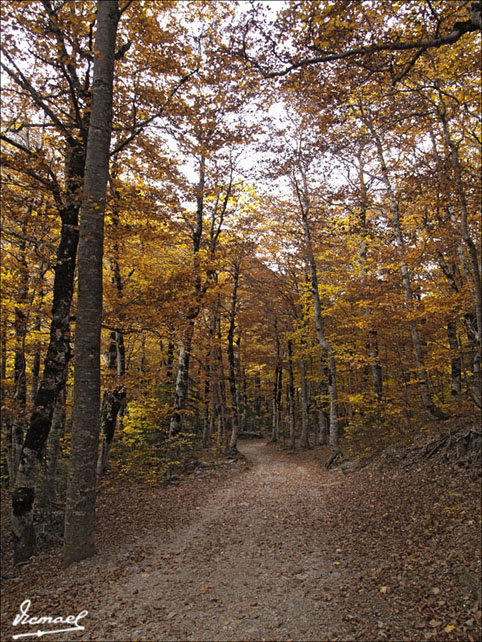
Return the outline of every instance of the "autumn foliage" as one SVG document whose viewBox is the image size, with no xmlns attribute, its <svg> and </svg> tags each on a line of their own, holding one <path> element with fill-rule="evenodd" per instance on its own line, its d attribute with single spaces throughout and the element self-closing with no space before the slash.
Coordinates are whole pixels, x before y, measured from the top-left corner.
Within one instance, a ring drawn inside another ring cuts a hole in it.
<svg viewBox="0 0 482 642">
<path fill-rule="evenodd" d="M 480 16 L 464 2 L 406 0 L 374 3 L 327 0 L 323 2 L 286 2 L 274 11 L 264 3 L 170 2 L 121 2 L 115 70 L 110 171 L 105 215 L 101 433 L 98 476 L 110 468 L 123 476 L 161 482 L 194 444 L 235 454 L 238 434 L 258 432 L 305 447 L 330 442 L 336 456 L 409 440 L 420 432 L 473 423 L 480 410 L 481 301 L 480 296 L 480 113 L 479 90 Z M 11 488 L 44 371 L 57 333 L 62 333 L 65 364 L 58 367 L 49 438 L 43 450 L 47 464 L 41 474 L 43 505 L 54 505 L 64 489 L 69 450 L 72 403 L 72 337 L 76 328 L 76 294 L 64 293 L 63 325 L 52 334 L 54 284 L 59 268 L 59 243 L 73 233 L 71 260 L 75 262 L 75 248 L 90 109 L 96 5 L 90 1 L 2 2 L 3 107 L 1 118 L 3 205 L 2 234 L 2 478 Z"/>
</svg>

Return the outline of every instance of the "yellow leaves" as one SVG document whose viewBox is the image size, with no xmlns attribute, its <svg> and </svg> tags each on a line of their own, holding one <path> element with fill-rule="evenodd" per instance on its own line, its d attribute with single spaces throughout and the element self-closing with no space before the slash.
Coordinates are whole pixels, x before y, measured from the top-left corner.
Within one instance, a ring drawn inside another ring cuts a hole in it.
<svg viewBox="0 0 482 642">
<path fill-rule="evenodd" d="M 465 512 L 460 505 L 454 505 L 450 506 L 443 507 L 443 511 L 448 514 L 452 514 L 459 513 L 463 514 Z"/>
<path fill-rule="evenodd" d="M 127 444 L 131 446 L 139 445 L 147 439 L 152 431 L 159 430 L 168 415 L 170 408 L 168 404 L 162 403 L 159 399 L 151 397 L 144 397 L 139 400 L 130 402 L 127 407 L 127 416 L 124 422 L 124 428 L 122 432 L 122 440 Z"/>
</svg>

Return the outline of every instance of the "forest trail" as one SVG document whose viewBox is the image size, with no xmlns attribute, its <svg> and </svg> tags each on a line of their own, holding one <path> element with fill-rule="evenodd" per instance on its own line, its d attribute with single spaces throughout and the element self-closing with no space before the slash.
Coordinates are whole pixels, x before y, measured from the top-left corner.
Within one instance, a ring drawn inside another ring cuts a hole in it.
<svg viewBox="0 0 482 642">
<path fill-rule="evenodd" d="M 331 478 L 312 462 L 300 463 L 261 441 L 243 442 L 240 448 L 251 465 L 247 471 L 230 479 L 225 486 L 216 491 L 198 511 L 198 518 L 184 528 L 172 530 L 167 540 L 158 541 L 154 532 L 144 543 L 147 554 L 141 568 L 135 566 L 118 584 L 100 587 L 102 610 L 90 613 L 88 622 L 89 640 L 231 640 L 270 639 L 319 640 L 338 635 L 343 628 L 339 611 L 330 604 L 330 587 L 338 581 L 340 573 L 327 558 L 323 539 L 322 516 L 323 474 L 327 477 L 326 483 L 332 484 Z"/>
<path fill-rule="evenodd" d="M 444 640 L 478 640 L 480 635 L 480 598 L 477 594 L 480 540 L 480 478 L 470 466 L 461 469 L 457 460 L 450 462 L 443 456 L 421 460 L 419 450 L 395 449 L 364 468 L 345 476 L 338 470 L 328 473 L 321 464 L 326 452 L 319 449 L 291 454 L 257 439 L 239 444 L 249 466 L 226 463 L 191 476 L 178 485 L 106 487 L 99 492 L 98 555 L 62 570 L 60 545 L 41 554 L 25 566 L 12 570 L 13 576 L 4 587 L 2 606 L 2 640 L 38 629 L 11 625 L 22 601 L 32 599 L 30 616 L 65 616 L 89 611 L 82 621 L 86 631 L 46 637 L 56 641 L 181 641 L 188 640 L 259 641 Z M 415 478 L 420 491 L 412 493 Z"/>
</svg>

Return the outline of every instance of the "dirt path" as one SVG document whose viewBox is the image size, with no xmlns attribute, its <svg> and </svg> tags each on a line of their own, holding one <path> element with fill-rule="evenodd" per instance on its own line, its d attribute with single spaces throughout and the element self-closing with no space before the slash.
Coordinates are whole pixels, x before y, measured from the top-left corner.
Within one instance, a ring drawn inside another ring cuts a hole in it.
<svg viewBox="0 0 482 642">
<path fill-rule="evenodd" d="M 330 585 L 337 580 L 339 573 L 320 548 L 323 535 L 320 526 L 320 497 L 323 492 L 322 472 L 313 464 L 301 465 L 260 441 L 242 443 L 241 450 L 252 464 L 248 471 L 230 480 L 225 487 L 215 492 L 199 510 L 199 517 L 188 526 L 171 532 L 168 540 L 159 542 L 153 533 L 144 542 L 146 553 L 142 567 L 133 566 L 121 582 L 102 588 L 102 612 L 91 612 L 85 625 L 91 631 L 90 640 L 246 640 L 250 639 L 307 640 L 325 639 L 341 632 L 343 625 L 329 599 Z"/>
<path fill-rule="evenodd" d="M 480 523 L 476 498 L 479 482 L 469 471 L 448 473 L 446 461 L 424 463 L 416 455 L 388 469 L 377 466 L 348 475 L 326 472 L 311 452 L 290 455 L 259 440 L 240 443 L 250 468 L 229 465 L 211 471 L 200 479 L 191 477 L 175 488 L 127 489 L 127 495 L 100 495 L 99 555 L 62 570 L 60 547 L 40 556 L 19 570 L 4 589 L 2 640 L 37 629 L 23 626 L 13 629 L 11 623 L 23 599 L 32 599 L 31 616 L 68 615 L 87 609 L 84 632 L 45 637 L 50 642 L 71 640 L 148 642 L 196 640 L 240 641 L 257 640 L 283 641 L 420 640 L 480 640 L 480 605 L 467 578 L 477 577 Z M 137 511 L 127 514 L 126 506 L 135 506 Z M 419 491 L 412 493 L 416 477 Z"/>
</svg>

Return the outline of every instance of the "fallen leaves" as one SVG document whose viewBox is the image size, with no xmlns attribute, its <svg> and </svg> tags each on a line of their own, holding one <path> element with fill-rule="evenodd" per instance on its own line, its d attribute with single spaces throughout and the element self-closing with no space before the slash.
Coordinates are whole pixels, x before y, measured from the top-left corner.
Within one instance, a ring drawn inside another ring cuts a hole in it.
<svg viewBox="0 0 482 642">
<path fill-rule="evenodd" d="M 480 622 L 480 603 L 471 601 L 457 578 L 464 567 L 476 572 L 478 519 L 476 493 L 462 493 L 461 505 L 469 519 L 460 519 L 454 511 L 444 512 L 444 493 L 471 489 L 466 477 L 452 473 L 422 466 L 416 472 L 395 467 L 381 480 L 378 471 L 368 467 L 331 485 L 323 482 L 338 476 L 308 462 L 309 454 L 291 456 L 289 470 L 269 462 L 283 462 L 282 452 L 264 450 L 263 474 L 216 477 L 214 483 L 203 480 L 170 489 L 145 489 L 142 522 L 150 528 L 147 535 L 138 530 L 139 524 L 120 514 L 119 507 L 136 506 L 139 489 L 127 490 L 120 503 L 104 489 L 101 506 L 101 556 L 85 568 L 83 581 L 74 574 L 47 573 L 44 559 L 30 564 L 41 572 L 35 591 L 50 586 L 40 604 L 53 604 L 53 594 L 63 607 L 82 605 L 87 596 L 100 619 L 103 613 L 113 629 L 101 629 L 89 639 L 118 639 L 111 633 L 133 608 L 136 613 L 124 623 L 126 637 L 141 639 L 185 639 L 196 634 L 204 639 L 255 638 L 246 632 L 254 622 L 259 633 L 277 628 L 275 639 L 306 639 L 305 628 L 319 635 L 321 619 L 326 640 L 358 639 L 363 641 L 379 639 L 456 640 L 477 641 Z M 121 540 L 122 526 L 133 538 L 123 554 L 122 564 L 107 570 L 105 562 L 115 540 Z M 229 487 L 229 501 L 216 505 L 211 492 L 208 506 L 216 506 L 217 512 L 206 511 L 206 487 Z M 299 499 L 318 493 L 315 507 Z M 27 590 L 26 573 L 21 569 L 21 592 Z M 136 632 L 140 622 L 151 634 L 144 637 Z M 181 543 L 179 537 L 187 524 L 189 533 Z M 14 600 L 16 594 L 10 583 L 8 600 Z M 423 515 L 432 514 L 431 531 Z M 126 577 L 133 585 L 125 591 Z M 151 549 L 146 544 L 146 537 L 151 536 Z"/>
</svg>

